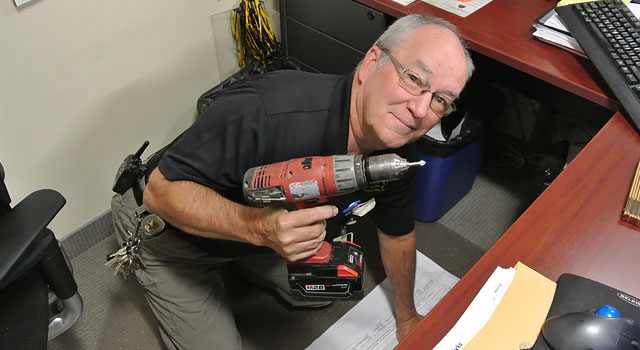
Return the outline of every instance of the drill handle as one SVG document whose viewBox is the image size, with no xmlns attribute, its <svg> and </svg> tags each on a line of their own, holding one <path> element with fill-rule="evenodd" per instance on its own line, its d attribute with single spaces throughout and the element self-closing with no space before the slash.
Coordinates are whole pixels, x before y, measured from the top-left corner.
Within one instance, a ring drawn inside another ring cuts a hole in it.
<svg viewBox="0 0 640 350">
<path fill-rule="evenodd" d="M 324 263 L 328 261 L 331 257 L 332 247 L 330 243 L 324 240 L 321 247 L 316 254 L 310 257 L 301 260 L 295 261 L 286 261 L 287 264 L 311 264 Z"/>
</svg>

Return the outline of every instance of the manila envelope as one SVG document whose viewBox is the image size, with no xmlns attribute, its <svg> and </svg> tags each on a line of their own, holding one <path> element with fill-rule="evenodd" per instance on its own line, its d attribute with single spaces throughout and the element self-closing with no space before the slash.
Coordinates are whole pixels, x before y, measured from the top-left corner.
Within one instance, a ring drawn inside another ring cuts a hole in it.
<svg viewBox="0 0 640 350">
<path fill-rule="evenodd" d="M 555 293 L 556 283 L 548 279 L 520 262 L 515 265 L 516 272 L 514 278 L 492 316 L 482 329 L 477 333 L 471 341 L 464 346 L 462 350 L 509 350 L 526 349 L 533 346 L 549 311 Z"/>
</svg>

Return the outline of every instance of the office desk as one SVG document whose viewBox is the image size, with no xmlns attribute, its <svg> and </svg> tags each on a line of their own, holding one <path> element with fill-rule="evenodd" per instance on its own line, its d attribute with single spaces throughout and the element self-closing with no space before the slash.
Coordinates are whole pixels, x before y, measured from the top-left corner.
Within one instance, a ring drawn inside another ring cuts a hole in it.
<svg viewBox="0 0 640 350">
<path fill-rule="evenodd" d="M 432 349 L 453 326 L 497 266 L 511 267 L 519 260 L 554 281 L 563 273 L 573 273 L 605 283 L 640 297 L 640 281 L 636 280 L 640 248 L 640 229 L 620 220 L 640 153 L 640 137 L 618 111 L 584 149 L 548 188 L 467 273 L 396 349 Z M 531 25 L 536 17 L 557 3 L 549 0 L 495 0 L 465 19 L 418 1 L 404 7 L 387 0 L 357 0 L 362 3 L 396 17 L 411 13 L 425 13 L 447 19 L 458 27 L 471 49 L 614 111 L 619 107 L 606 85 L 589 61 L 532 38 Z"/>
</svg>

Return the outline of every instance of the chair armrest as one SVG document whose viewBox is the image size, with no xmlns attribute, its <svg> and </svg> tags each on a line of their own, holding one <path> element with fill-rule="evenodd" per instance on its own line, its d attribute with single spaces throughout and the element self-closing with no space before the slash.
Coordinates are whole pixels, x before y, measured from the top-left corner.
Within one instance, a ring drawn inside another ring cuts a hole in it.
<svg viewBox="0 0 640 350">
<path fill-rule="evenodd" d="M 44 189 L 32 193 L 25 198 L 12 209 L 0 216 L 0 289 L 9 282 L 8 277 L 18 275 L 13 271 L 17 266 L 21 269 L 29 268 L 36 264 L 41 257 L 41 252 L 32 251 L 36 240 L 65 204 L 66 200 L 61 194 L 54 190 Z"/>
</svg>

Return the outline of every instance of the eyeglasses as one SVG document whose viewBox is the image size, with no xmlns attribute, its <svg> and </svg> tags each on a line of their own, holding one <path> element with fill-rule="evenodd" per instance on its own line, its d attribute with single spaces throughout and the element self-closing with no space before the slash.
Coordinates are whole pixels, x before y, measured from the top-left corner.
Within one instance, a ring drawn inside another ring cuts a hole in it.
<svg viewBox="0 0 640 350">
<path fill-rule="evenodd" d="M 456 110 L 456 106 L 450 99 L 439 93 L 432 91 L 428 82 L 420 77 L 417 73 L 405 67 L 391 54 L 389 50 L 385 48 L 380 49 L 389 57 L 396 67 L 400 70 L 398 83 L 406 91 L 415 96 L 419 96 L 429 92 L 433 94 L 430 103 L 431 109 L 437 114 L 443 117 L 446 116 Z"/>
</svg>

